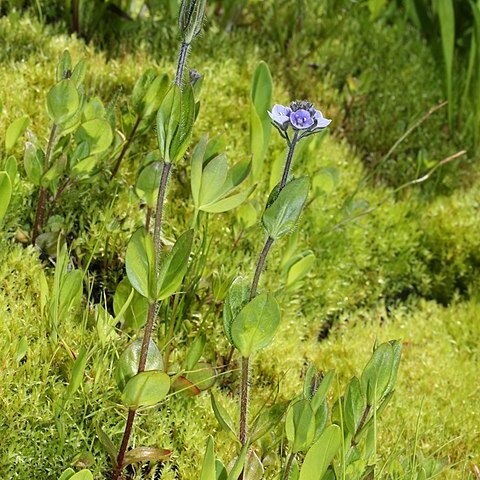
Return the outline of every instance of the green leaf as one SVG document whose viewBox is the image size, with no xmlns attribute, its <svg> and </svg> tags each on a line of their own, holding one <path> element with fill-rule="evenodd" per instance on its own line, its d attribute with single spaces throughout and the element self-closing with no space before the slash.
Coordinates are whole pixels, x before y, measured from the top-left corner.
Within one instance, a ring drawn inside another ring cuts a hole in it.
<svg viewBox="0 0 480 480">
<path fill-rule="evenodd" d="M 17 119 L 12 122 L 7 129 L 5 136 L 5 146 L 6 152 L 9 152 L 14 146 L 19 138 L 23 135 L 27 128 L 29 124 L 30 120 L 28 116 L 24 116 Z"/>
<path fill-rule="evenodd" d="M 288 407 L 288 403 L 284 402 L 282 403 L 276 404 L 260 414 L 251 427 L 251 431 L 250 435 L 252 444 L 266 434 L 274 430 L 280 423 Z"/>
<path fill-rule="evenodd" d="M 27 177 L 29 181 L 35 185 L 39 186 L 41 182 L 41 178 L 43 174 L 43 153 L 38 150 L 33 143 L 27 141 L 25 144 L 24 159 L 24 166 Z"/>
<path fill-rule="evenodd" d="M 129 345 L 119 358 L 115 372 L 115 380 L 121 392 L 124 389 L 129 380 L 137 374 L 140 359 L 143 340 L 136 340 Z M 158 371 L 163 370 L 164 366 L 162 355 L 154 342 L 150 339 L 144 371 Z"/>
<path fill-rule="evenodd" d="M 362 392 L 360 382 L 357 377 L 353 377 L 348 386 L 346 392 L 343 406 L 344 410 L 344 421 L 346 429 L 354 437 L 366 407 L 365 398 Z"/>
<path fill-rule="evenodd" d="M 156 71 L 152 68 L 148 68 L 138 79 L 135 84 L 132 93 L 132 105 L 137 115 L 141 116 L 144 108 L 144 98 L 149 87 L 155 79 L 156 75 Z"/>
<path fill-rule="evenodd" d="M 252 156 L 252 177 L 254 182 L 259 179 L 262 173 L 264 164 L 264 157 L 266 149 L 264 142 L 265 135 L 264 133 L 261 119 L 254 107 L 251 107 L 250 124 L 250 148 Z"/>
<path fill-rule="evenodd" d="M 145 325 L 147 318 L 149 306 L 148 300 L 137 292 L 130 284 L 128 277 L 125 277 L 118 285 L 115 292 L 113 303 L 114 312 L 118 320 L 123 321 L 126 327 L 134 329 L 140 329 Z M 122 313 L 122 311 L 127 301 L 130 303 L 128 305 Z M 133 296 L 129 301 L 129 299 L 133 290 Z"/>
<path fill-rule="evenodd" d="M 97 435 L 101 444 L 113 463 L 116 464 L 117 451 L 113 443 L 109 437 L 97 423 L 96 429 Z"/>
<path fill-rule="evenodd" d="M 135 187 L 137 195 L 146 201 L 147 206 L 153 209 L 157 204 L 158 191 L 161 179 L 163 168 L 163 163 L 155 161 L 150 163 L 140 170 Z"/>
<path fill-rule="evenodd" d="M 136 291 L 148 299 L 151 304 L 155 301 L 156 281 L 155 277 L 156 263 L 153 241 L 149 233 L 142 226 L 133 234 L 128 244 L 125 259 L 127 276 L 131 284 Z"/>
<path fill-rule="evenodd" d="M 61 286 L 59 293 L 59 316 L 62 320 L 66 315 L 68 311 L 77 306 L 80 302 L 83 291 L 83 276 L 81 271 L 77 270 L 73 270 L 63 275 Z"/>
<path fill-rule="evenodd" d="M 299 480 L 321 480 L 341 445 L 341 429 L 336 425 L 332 425 L 326 428 L 320 437 L 312 446 L 308 451 L 301 467 Z"/>
<path fill-rule="evenodd" d="M 287 287 L 291 286 L 295 284 L 305 277 L 310 271 L 315 261 L 315 256 L 312 251 L 303 252 L 302 257 L 297 260 L 289 267 L 287 277 L 286 285 Z"/>
<path fill-rule="evenodd" d="M 76 65 L 73 70 L 70 78 L 75 84 L 77 88 L 78 89 L 83 82 L 85 77 L 86 71 L 87 63 L 86 59 L 81 59 Z"/>
<path fill-rule="evenodd" d="M 95 96 L 88 101 L 84 107 L 82 113 L 84 121 L 89 121 L 95 119 L 103 119 L 106 113 L 104 105 L 99 97 Z"/>
<path fill-rule="evenodd" d="M 73 117 L 80 105 L 80 100 L 78 92 L 73 81 L 65 79 L 53 86 L 50 90 L 47 96 L 47 107 L 50 118 L 53 120 L 54 124 L 63 124 Z"/>
<path fill-rule="evenodd" d="M 68 479 L 70 480 L 94 480 L 93 477 L 92 473 L 88 470 L 86 469 L 84 469 L 74 474 L 73 476 Z"/>
<path fill-rule="evenodd" d="M 252 354 L 266 347 L 271 343 L 280 323 L 281 316 L 278 304 L 274 296 L 268 293 L 264 293 L 257 296 L 244 307 L 232 322 L 231 327 L 231 334 L 234 346 L 239 350 L 243 357 L 248 357 Z"/>
<path fill-rule="evenodd" d="M 73 469 L 72 468 L 68 468 L 62 473 L 58 480 L 69 480 L 74 474 L 75 473 Z"/>
<path fill-rule="evenodd" d="M 375 350 L 371 358 L 363 370 L 361 377 L 361 384 L 363 392 L 366 397 L 368 405 L 373 405 L 375 401 L 378 403 L 384 396 L 388 394 L 387 389 L 389 386 L 394 364 L 394 353 L 393 346 L 389 343 L 383 343 Z"/>
<path fill-rule="evenodd" d="M 292 452 L 296 453 L 306 450 L 314 440 L 315 432 L 315 414 L 312 408 L 309 400 L 302 399 L 291 404 L 287 412 L 285 427 L 286 435 L 291 447 Z"/>
<path fill-rule="evenodd" d="M 328 410 L 328 405 L 325 399 L 320 406 L 315 412 L 315 432 L 314 443 L 318 439 L 323 432 L 327 424 L 329 411 Z"/>
<path fill-rule="evenodd" d="M 278 196 L 273 202 L 265 211 L 262 218 L 263 224 L 269 236 L 275 240 L 278 239 L 293 230 L 299 218 L 307 199 L 309 188 L 309 178 L 305 176 L 290 181 L 280 192 Z"/>
<path fill-rule="evenodd" d="M 191 229 L 182 234 L 177 240 L 170 253 L 165 257 L 160 266 L 157 287 L 157 300 L 162 300 L 167 298 L 178 291 L 187 269 L 193 241 L 193 230 Z"/>
<path fill-rule="evenodd" d="M 153 462 L 158 462 L 166 459 L 170 456 L 172 452 L 171 450 L 161 449 L 154 447 L 138 447 L 128 451 L 125 455 L 123 466 L 129 465 L 134 463 Z"/>
<path fill-rule="evenodd" d="M 191 185 L 192 199 L 193 197 L 194 205 L 198 208 L 200 205 L 200 191 L 202 183 L 202 174 L 203 164 L 205 156 L 208 140 L 208 135 L 204 135 L 199 141 L 195 147 L 192 153 L 191 158 L 191 174 L 190 172 Z"/>
<path fill-rule="evenodd" d="M 315 393 L 311 399 L 312 407 L 315 412 L 321 406 L 325 399 L 328 389 L 329 389 L 334 376 L 335 372 L 334 370 L 330 370 L 324 377 L 318 388 Z"/>
<path fill-rule="evenodd" d="M 12 183 L 9 176 L 6 172 L 2 171 L 0 173 L 0 222 L 2 221 L 6 213 L 11 199 L 12 193 Z"/>
<path fill-rule="evenodd" d="M 57 83 L 65 78 L 66 78 L 66 74 L 70 71 L 72 67 L 72 63 L 71 56 L 68 50 L 64 50 L 56 67 L 56 77 Z"/>
<path fill-rule="evenodd" d="M 158 110 L 157 117 L 157 134 L 159 147 L 162 159 L 168 163 L 176 161 L 183 157 L 189 145 L 193 127 L 195 111 L 195 103 L 192 88 L 187 85 L 182 92 L 178 86 L 174 85 L 165 96 Z"/>
<path fill-rule="evenodd" d="M 18 363 L 26 356 L 28 349 L 28 342 L 27 338 L 24 336 L 19 339 L 16 350 L 15 358 L 15 362 Z"/>
<path fill-rule="evenodd" d="M 235 425 L 230 415 L 224 407 L 218 402 L 216 400 L 212 392 L 211 394 L 211 402 L 213 411 L 216 418 L 219 424 L 223 429 L 224 431 L 228 433 L 231 438 L 238 442 L 239 441 L 235 430 Z"/>
<path fill-rule="evenodd" d="M 189 349 L 187 354 L 186 363 L 186 370 L 192 370 L 200 359 L 203 353 L 206 343 L 206 338 L 205 334 L 201 334 L 196 336 L 196 337 Z"/>
<path fill-rule="evenodd" d="M 226 296 L 224 304 L 223 315 L 224 331 L 230 343 L 233 345 L 233 340 L 231 334 L 231 326 L 233 321 L 240 312 L 241 310 L 249 300 L 251 288 L 248 280 L 240 276 L 233 281 Z"/>
<path fill-rule="evenodd" d="M 257 66 L 253 76 L 251 92 L 251 113 L 250 136 L 250 150 L 253 156 L 253 180 L 258 179 L 262 173 L 264 160 L 268 145 L 271 133 L 271 122 L 267 112 L 271 108 L 273 84 L 272 79 L 268 66 L 265 62 L 261 61 Z"/>
<path fill-rule="evenodd" d="M 402 346 L 400 342 L 396 340 L 393 340 L 389 342 L 392 346 L 393 352 L 393 359 L 390 378 L 389 382 L 385 390 L 384 395 L 385 397 L 393 391 L 395 385 L 398 372 L 399 364 L 400 364 L 401 356 Z"/>
<path fill-rule="evenodd" d="M 234 465 L 227 478 L 227 480 L 238 480 L 239 477 L 241 473 L 244 469 L 246 456 L 248 451 L 249 447 L 248 443 L 243 446 L 237 459 Z"/>
<path fill-rule="evenodd" d="M 143 118 L 148 117 L 157 112 L 168 90 L 169 86 L 169 81 L 168 76 L 165 74 L 156 77 L 153 81 L 148 87 L 145 94 L 142 99 L 139 115 Z"/>
<path fill-rule="evenodd" d="M 220 200 L 207 206 L 201 206 L 200 210 L 210 213 L 222 213 L 233 209 L 239 206 L 248 198 L 255 188 L 255 186 L 248 189 Z"/>
<path fill-rule="evenodd" d="M 200 480 L 216 480 L 215 456 L 214 449 L 214 442 L 213 437 L 209 434 L 207 441 L 206 449 L 205 453 L 201 472 L 200 476 Z"/>
<path fill-rule="evenodd" d="M 228 170 L 228 162 L 225 154 L 220 154 L 209 162 L 202 172 L 202 180 L 199 197 L 199 207 L 206 205 L 220 198 L 224 192 L 224 184 L 227 178 Z"/>
<path fill-rule="evenodd" d="M 128 381 L 122 394 L 122 403 L 130 408 L 146 407 L 152 406 L 162 401 L 166 396 L 170 388 L 170 378 L 166 373 L 158 371 L 144 371 L 134 376 Z"/>
<path fill-rule="evenodd" d="M 452 127 L 454 101 L 453 100 L 453 66 L 455 42 L 455 14 L 453 0 L 442 0 L 437 2 L 436 3 L 440 23 L 440 27 L 442 42 L 442 47 L 445 66 L 445 74 L 447 90 L 449 126 Z"/>
<path fill-rule="evenodd" d="M 111 145 L 113 138 L 112 130 L 109 123 L 105 120 L 96 118 L 82 123 L 75 134 L 75 140 L 79 143 L 84 141 L 88 143 L 90 151 L 90 155 L 94 155 L 103 152 Z"/>
<path fill-rule="evenodd" d="M 71 379 L 65 394 L 65 399 L 70 399 L 83 382 L 86 363 L 88 358 L 86 348 L 82 347 L 73 365 Z"/>
<path fill-rule="evenodd" d="M 204 391 L 212 388 L 216 381 L 216 372 L 212 365 L 206 362 L 200 362 L 196 365 L 195 369 L 187 373 L 187 378 L 197 387 L 201 390 Z"/>
<path fill-rule="evenodd" d="M 5 163 L 4 169 L 9 176 L 11 181 L 12 185 L 15 183 L 17 172 L 18 167 L 16 158 L 12 155 L 10 155 L 7 159 Z"/>
</svg>

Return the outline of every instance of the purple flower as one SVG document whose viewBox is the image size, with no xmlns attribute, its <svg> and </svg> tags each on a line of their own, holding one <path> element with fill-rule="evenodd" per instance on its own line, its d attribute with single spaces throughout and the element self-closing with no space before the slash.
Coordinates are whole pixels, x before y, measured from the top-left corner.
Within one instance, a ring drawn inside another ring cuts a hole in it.
<svg viewBox="0 0 480 480">
<path fill-rule="evenodd" d="M 290 108 L 277 104 L 272 108 L 272 112 L 268 112 L 269 115 L 273 122 L 283 130 L 285 130 L 288 128 L 288 124 L 290 120 L 290 115 L 292 112 Z"/>
<path fill-rule="evenodd" d="M 275 126 L 285 133 L 291 125 L 294 130 L 302 130 L 309 133 L 314 133 L 328 126 L 332 121 L 323 117 L 322 113 L 314 108 L 312 103 L 305 101 L 294 101 L 287 107 L 277 104 L 273 107 L 271 112 L 268 112 Z"/>
</svg>

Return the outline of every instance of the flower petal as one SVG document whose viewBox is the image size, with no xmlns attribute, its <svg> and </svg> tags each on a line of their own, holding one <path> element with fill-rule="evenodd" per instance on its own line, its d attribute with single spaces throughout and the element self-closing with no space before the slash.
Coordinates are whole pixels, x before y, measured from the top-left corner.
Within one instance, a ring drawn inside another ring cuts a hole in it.
<svg viewBox="0 0 480 480">
<path fill-rule="evenodd" d="M 271 119 L 275 122 L 281 125 L 285 124 L 284 123 L 289 121 L 289 116 L 291 112 L 291 110 L 287 107 L 282 106 L 282 105 L 277 104 L 273 106 L 272 111 L 268 113 Z"/>
<path fill-rule="evenodd" d="M 308 129 L 314 124 L 314 120 L 311 115 L 307 110 L 300 109 L 290 114 L 290 121 L 292 125 L 295 129 Z"/>
<path fill-rule="evenodd" d="M 314 120 L 315 119 L 317 124 L 316 127 L 317 128 L 324 128 L 328 126 L 331 122 L 332 120 L 324 118 L 321 112 L 317 110 L 314 116 Z"/>
</svg>

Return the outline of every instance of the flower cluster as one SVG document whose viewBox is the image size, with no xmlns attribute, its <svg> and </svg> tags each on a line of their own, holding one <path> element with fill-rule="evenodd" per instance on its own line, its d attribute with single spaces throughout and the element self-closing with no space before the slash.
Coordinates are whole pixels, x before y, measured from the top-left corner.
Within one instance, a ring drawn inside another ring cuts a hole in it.
<svg viewBox="0 0 480 480">
<path fill-rule="evenodd" d="M 301 130 L 310 133 L 314 133 L 328 126 L 332 121 L 323 117 L 322 113 L 314 108 L 313 104 L 307 101 L 293 101 L 288 107 L 277 104 L 273 107 L 271 112 L 268 112 L 275 126 L 282 132 L 286 132 L 291 125 L 294 130 Z"/>
</svg>

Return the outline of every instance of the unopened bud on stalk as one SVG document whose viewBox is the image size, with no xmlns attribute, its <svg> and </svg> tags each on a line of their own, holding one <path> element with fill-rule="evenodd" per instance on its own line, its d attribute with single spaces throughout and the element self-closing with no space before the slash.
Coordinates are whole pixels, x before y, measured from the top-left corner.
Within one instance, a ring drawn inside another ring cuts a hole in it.
<svg viewBox="0 0 480 480">
<path fill-rule="evenodd" d="M 205 15 L 206 0 L 182 0 L 179 15 L 179 28 L 183 38 L 183 43 L 190 44 L 195 37 L 200 33 L 203 23 L 204 13 Z"/>
</svg>

